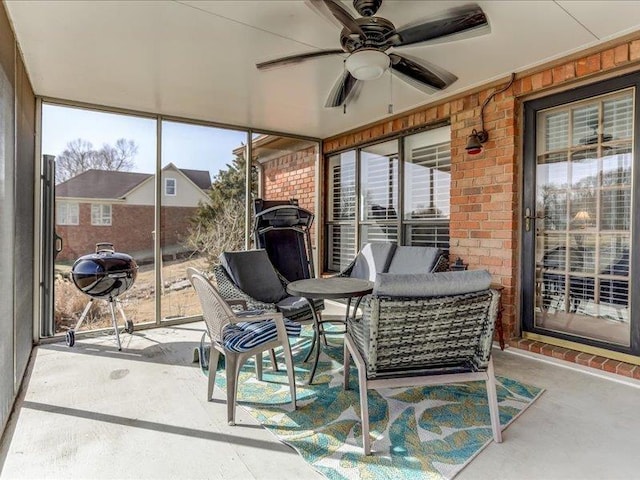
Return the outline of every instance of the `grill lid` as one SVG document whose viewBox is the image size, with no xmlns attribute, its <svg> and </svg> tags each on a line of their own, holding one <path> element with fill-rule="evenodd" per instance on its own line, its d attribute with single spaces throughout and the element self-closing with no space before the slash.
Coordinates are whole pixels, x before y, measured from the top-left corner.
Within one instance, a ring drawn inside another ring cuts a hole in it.
<svg viewBox="0 0 640 480">
<path fill-rule="evenodd" d="M 131 287 L 136 279 L 138 267 L 134 259 L 129 255 L 123 253 L 115 252 L 112 244 L 100 243 L 96 245 L 96 253 L 85 255 L 77 259 L 72 268 L 72 278 L 76 287 L 84 293 L 95 298 L 113 298 L 123 293 Z"/>
</svg>

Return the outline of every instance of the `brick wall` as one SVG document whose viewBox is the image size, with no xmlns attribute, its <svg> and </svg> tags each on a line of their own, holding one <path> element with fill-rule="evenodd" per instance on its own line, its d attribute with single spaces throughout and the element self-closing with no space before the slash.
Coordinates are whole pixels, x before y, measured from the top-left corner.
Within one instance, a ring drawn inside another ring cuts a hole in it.
<svg viewBox="0 0 640 480">
<path fill-rule="evenodd" d="M 79 225 L 56 225 L 56 233 L 63 238 L 63 249 L 56 259 L 57 261 L 70 262 L 81 256 L 95 251 L 95 244 L 99 242 L 108 242 L 113 243 L 116 251 L 133 254 L 140 254 L 153 258 L 154 206 L 112 204 L 112 226 L 91 226 L 91 203 L 79 203 Z M 163 246 L 172 246 L 178 244 L 188 230 L 190 217 L 195 213 L 196 208 L 190 207 L 163 207 L 161 213 L 162 236 L 161 241 Z"/>
<path fill-rule="evenodd" d="M 519 333 L 516 317 L 516 290 L 519 280 L 517 267 L 519 254 L 518 235 L 520 224 L 519 206 L 520 198 L 520 163 L 521 109 L 523 100 L 534 93 L 539 94 L 547 90 L 572 87 L 579 82 L 602 79 L 603 74 L 640 69 L 640 39 L 626 39 L 583 55 L 556 62 L 538 70 L 518 75 L 510 88 L 494 97 L 485 108 L 485 128 L 489 133 L 489 141 L 483 145 L 483 152 L 472 157 L 465 152 L 467 138 L 473 128 L 480 129 L 480 109 L 484 100 L 509 80 L 454 97 L 436 105 L 431 105 L 325 140 L 323 154 L 327 154 L 345 149 L 395 133 L 448 120 L 451 125 L 452 166 L 451 171 L 451 258 L 459 256 L 473 269 L 486 268 L 492 273 L 494 281 L 503 285 L 503 321 L 506 338 L 512 338 Z"/>
<path fill-rule="evenodd" d="M 315 169 L 316 147 L 309 147 L 302 150 L 288 154 L 263 164 L 263 178 L 264 198 L 268 200 L 288 200 L 292 198 L 298 199 L 300 206 L 313 212 L 315 208 Z"/>
</svg>

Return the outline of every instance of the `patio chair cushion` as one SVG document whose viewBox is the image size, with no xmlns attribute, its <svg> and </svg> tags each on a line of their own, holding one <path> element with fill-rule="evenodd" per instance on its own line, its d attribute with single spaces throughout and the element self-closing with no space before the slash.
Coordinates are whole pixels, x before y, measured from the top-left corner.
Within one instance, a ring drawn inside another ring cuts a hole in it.
<svg viewBox="0 0 640 480">
<path fill-rule="evenodd" d="M 442 255 L 443 251 L 438 248 L 433 247 L 411 246 L 398 246 L 396 249 L 388 269 L 386 273 L 405 274 L 414 274 L 431 273 L 438 258 Z"/>
<path fill-rule="evenodd" d="M 255 250 L 231 252 L 223 252 L 220 256 L 220 262 L 237 287 L 250 296 L 262 302 L 269 303 L 276 303 L 288 295 L 287 294 L 275 269 L 264 249 Z"/>
<path fill-rule="evenodd" d="M 291 319 L 295 319 L 302 314 L 310 313 L 308 302 L 304 298 L 296 296 L 290 296 L 283 299 L 276 304 L 277 309 L 282 313 L 284 317 Z M 315 310 L 320 310 L 324 308 L 324 301 L 320 299 L 313 300 Z"/>
<path fill-rule="evenodd" d="M 420 274 L 400 274 L 382 273 L 377 276 L 372 295 L 398 297 L 434 297 L 455 295 L 475 292 L 489 289 L 491 282 L 491 274 L 485 270 L 472 270 L 468 271 L 444 272 Z"/>
<path fill-rule="evenodd" d="M 358 254 L 356 258 L 355 263 L 349 277 L 375 281 L 376 274 L 387 271 L 391 259 L 396 248 L 396 244 L 379 242 L 379 243 L 367 243 Z"/>
<path fill-rule="evenodd" d="M 275 323 L 271 320 L 266 320 L 259 322 L 241 322 L 234 324 L 228 324 L 224 329 L 222 342 L 224 349 L 239 353 L 248 351 L 255 347 L 277 339 L 277 331 Z M 301 324 L 289 320 L 285 318 L 284 321 L 288 336 L 300 336 L 301 328 Z"/>
</svg>

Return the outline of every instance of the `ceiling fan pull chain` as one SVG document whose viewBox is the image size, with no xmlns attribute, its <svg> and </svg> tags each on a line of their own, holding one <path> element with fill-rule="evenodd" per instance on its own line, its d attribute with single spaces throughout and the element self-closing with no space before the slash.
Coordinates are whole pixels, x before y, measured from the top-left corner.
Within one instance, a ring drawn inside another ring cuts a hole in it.
<svg viewBox="0 0 640 480">
<path fill-rule="evenodd" d="M 343 105 L 343 114 L 346 114 L 347 108 L 346 101 L 347 95 L 344 96 Z M 346 75 L 347 75 L 346 60 L 347 59 L 343 60 L 343 76 Z"/>
<path fill-rule="evenodd" d="M 390 83 L 389 81 L 390 89 L 389 95 L 390 97 L 390 102 L 388 105 L 388 114 L 393 114 L 393 75 L 391 71 L 391 69 L 389 69 Z"/>
</svg>

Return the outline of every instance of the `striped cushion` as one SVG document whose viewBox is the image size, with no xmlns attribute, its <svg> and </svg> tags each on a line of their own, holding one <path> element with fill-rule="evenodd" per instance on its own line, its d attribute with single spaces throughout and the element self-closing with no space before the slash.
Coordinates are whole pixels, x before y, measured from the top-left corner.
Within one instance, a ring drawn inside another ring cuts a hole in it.
<svg viewBox="0 0 640 480">
<path fill-rule="evenodd" d="M 223 345 L 225 349 L 235 352 L 241 353 L 274 340 L 277 338 L 277 331 L 275 323 L 271 320 L 267 320 L 259 322 L 243 322 L 232 324 L 226 326 L 223 335 Z M 301 331 L 301 324 L 284 318 L 286 331 L 288 336 L 299 336 Z"/>
</svg>

